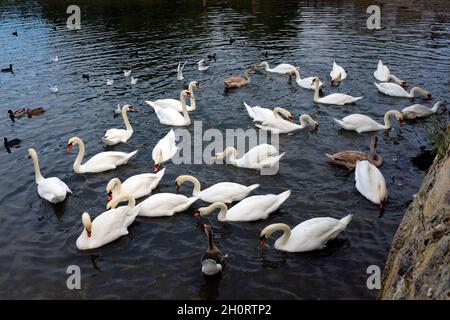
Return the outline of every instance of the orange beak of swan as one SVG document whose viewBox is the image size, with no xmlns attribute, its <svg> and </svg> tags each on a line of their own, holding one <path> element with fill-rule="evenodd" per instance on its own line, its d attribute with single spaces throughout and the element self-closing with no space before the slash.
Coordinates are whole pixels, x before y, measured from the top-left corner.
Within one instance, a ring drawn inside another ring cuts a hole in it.
<svg viewBox="0 0 450 320">
<path fill-rule="evenodd" d="M 159 169 L 159 164 L 154 164 L 154 173 L 157 173 Z"/>
<path fill-rule="evenodd" d="M 113 199 L 112 194 L 112 192 L 109 192 L 107 196 L 108 201 L 111 201 Z"/>
<path fill-rule="evenodd" d="M 68 144 L 67 148 L 67 152 L 69 152 L 70 153 L 73 147 L 73 144 Z"/>
<path fill-rule="evenodd" d="M 266 243 L 267 240 L 265 236 L 261 236 L 259 239 L 259 243 L 260 247 L 264 247 Z"/>
</svg>

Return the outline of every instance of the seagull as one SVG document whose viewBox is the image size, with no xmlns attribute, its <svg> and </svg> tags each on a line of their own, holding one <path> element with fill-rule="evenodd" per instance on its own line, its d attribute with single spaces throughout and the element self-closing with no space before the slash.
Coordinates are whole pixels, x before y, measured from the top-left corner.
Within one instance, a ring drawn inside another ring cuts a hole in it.
<svg viewBox="0 0 450 320">
<path fill-rule="evenodd" d="M 133 85 L 137 84 L 138 80 L 138 78 L 131 77 L 131 84 Z"/>
<path fill-rule="evenodd" d="M 132 70 L 123 70 L 124 76 L 126 77 L 130 77 L 131 73 Z"/>
<path fill-rule="evenodd" d="M 114 84 L 114 80 L 108 79 L 107 80 L 106 84 L 112 86 Z"/>
<path fill-rule="evenodd" d="M 56 86 L 58 85 L 51 85 L 53 86 L 49 86 L 49 90 L 53 93 L 58 93 L 59 91 L 58 87 Z"/>
<path fill-rule="evenodd" d="M 177 80 L 181 80 L 180 81 L 184 79 L 182 72 L 184 67 L 186 63 L 185 61 L 181 67 L 181 62 L 179 62 L 177 70 Z"/>
<path fill-rule="evenodd" d="M 120 104 L 117 104 L 117 107 L 114 111 L 114 118 L 115 118 L 121 114 L 121 111 Z"/>
<path fill-rule="evenodd" d="M 204 59 L 203 59 L 199 61 L 198 64 L 198 70 L 201 71 L 206 71 L 209 67 L 206 63 Z"/>
<path fill-rule="evenodd" d="M 52 62 L 53 62 L 57 63 L 59 60 L 58 56 L 55 56 L 50 58 Z"/>
</svg>

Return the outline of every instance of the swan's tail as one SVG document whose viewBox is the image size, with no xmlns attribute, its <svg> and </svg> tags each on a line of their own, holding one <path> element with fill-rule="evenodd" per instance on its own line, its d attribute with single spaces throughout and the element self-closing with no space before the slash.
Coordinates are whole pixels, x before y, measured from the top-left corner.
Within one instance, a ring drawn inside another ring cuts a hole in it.
<svg viewBox="0 0 450 320">
<path fill-rule="evenodd" d="M 364 98 L 365 97 L 361 96 L 359 97 L 355 97 L 353 100 L 353 102 L 355 102 Z"/>
<path fill-rule="evenodd" d="M 325 154 L 330 160 L 334 160 L 334 156 L 326 153 Z"/>
<path fill-rule="evenodd" d="M 137 154 L 138 150 L 136 150 L 132 152 L 127 154 L 126 161 L 127 161 L 131 158 L 136 154 Z"/>
<path fill-rule="evenodd" d="M 156 113 L 158 106 L 152 101 L 146 100 L 145 102 L 153 108 Z"/>
<path fill-rule="evenodd" d="M 277 208 L 283 204 L 290 196 L 291 194 L 291 190 L 288 190 L 278 195 L 277 196 L 278 199 L 275 205 L 276 205 L 276 209 Z"/>
<path fill-rule="evenodd" d="M 166 136 L 169 140 L 174 141 L 175 141 L 175 134 L 173 129 L 171 129 Z"/>
<path fill-rule="evenodd" d="M 353 216 L 354 215 L 350 214 L 346 216 L 341 219 L 340 218 L 340 222 L 346 226 L 351 222 Z"/>
<path fill-rule="evenodd" d="M 244 104 L 244 105 L 247 111 L 250 118 L 253 119 L 254 119 L 255 116 L 253 111 L 251 107 L 248 104 L 247 105 L 245 101 Z"/>
<path fill-rule="evenodd" d="M 163 168 L 163 169 L 157 172 L 156 175 L 158 183 L 159 183 L 159 182 L 163 177 L 165 173 L 165 168 Z"/>
<path fill-rule="evenodd" d="M 375 82 L 373 82 L 375 86 L 376 86 L 379 91 L 380 89 L 381 88 L 379 84 Z"/>
<path fill-rule="evenodd" d="M 251 185 L 247 188 L 251 191 L 259 187 L 261 185 L 257 184 L 252 184 L 254 185 Z"/>
<path fill-rule="evenodd" d="M 339 120 L 335 118 L 333 118 L 333 121 L 342 127 L 344 127 L 345 126 L 342 120 Z"/>
</svg>

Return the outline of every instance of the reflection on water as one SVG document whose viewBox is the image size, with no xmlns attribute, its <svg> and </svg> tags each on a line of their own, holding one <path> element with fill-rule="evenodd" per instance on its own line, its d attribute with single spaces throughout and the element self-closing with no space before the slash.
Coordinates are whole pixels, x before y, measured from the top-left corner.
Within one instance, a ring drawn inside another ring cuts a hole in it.
<svg viewBox="0 0 450 320">
<path fill-rule="evenodd" d="M 389 200 L 383 214 L 355 190 L 353 173 L 329 165 L 324 154 L 350 149 L 367 151 L 371 135 L 338 130 L 331 118 L 342 118 L 351 113 L 364 113 L 381 122 L 386 110 L 403 108 L 413 103 L 430 104 L 419 99 L 412 101 L 384 96 L 375 91 L 372 74 L 379 58 L 394 72 L 412 84 L 429 88 L 435 100 L 449 100 L 449 21 L 444 5 L 431 0 L 426 6 L 395 5 L 386 2 L 382 6 L 382 30 L 368 30 L 366 9 L 372 1 L 289 1 L 209 1 L 203 9 L 200 1 L 106 1 L 80 0 L 82 30 L 68 31 L 66 25 L 68 1 L 31 0 L 18 2 L 0 1 L 0 37 L 1 69 L 13 63 L 15 73 L 0 73 L 0 136 L 23 139 L 22 147 L 0 153 L 2 183 L 0 189 L 0 298 L 38 298 L 241 299 L 245 298 L 280 299 L 374 298 L 377 293 L 366 288 L 367 265 L 384 265 L 392 238 L 408 204 L 419 188 L 424 172 L 414 166 L 410 159 L 431 144 L 426 132 L 438 122 L 448 122 L 448 112 L 377 134 L 379 151 L 385 161 L 381 168 L 388 186 Z M 204 87 L 196 93 L 198 110 L 191 114 L 193 121 L 203 121 L 203 128 L 232 129 L 253 127 L 242 103 L 267 107 L 283 106 L 296 116 L 307 112 L 320 123 L 320 131 L 280 136 L 280 150 L 287 152 L 276 176 L 260 176 L 256 172 L 223 165 L 166 165 L 166 174 L 155 192 L 175 192 L 174 181 L 179 174 L 194 174 L 207 187 L 221 181 L 233 181 L 248 185 L 259 183 L 258 194 L 276 193 L 291 189 L 293 194 L 279 210 L 265 221 L 247 223 L 219 223 L 215 215 L 201 220 L 212 225 L 217 246 L 227 255 L 225 271 L 221 279 L 203 279 L 199 261 L 208 243 L 192 212 L 206 203 L 196 203 L 192 209 L 168 218 L 150 219 L 138 218 L 126 237 L 92 252 L 78 252 L 75 242 L 82 229 L 81 213 L 87 210 L 93 217 L 104 211 L 106 204 L 105 183 L 116 176 L 123 180 L 132 175 L 152 171 L 151 150 L 157 141 L 168 132 L 144 101 L 178 96 L 180 88 L 192 80 L 198 80 Z M 293 227 L 306 219 L 322 216 L 342 217 L 350 212 L 355 215 L 347 230 L 320 252 L 289 254 L 274 250 L 272 238 L 264 249 L 258 247 L 259 231 L 270 223 L 283 222 Z M 365 98 L 353 106 L 326 106 L 313 103 L 311 91 L 299 88 L 291 78 L 272 74 L 251 73 L 251 84 L 237 90 L 224 91 L 223 79 L 231 75 L 242 75 L 244 69 L 263 60 L 275 65 L 282 62 L 297 65 L 305 76 L 319 75 L 327 84 L 334 59 L 349 72 L 349 77 L 337 87 L 326 86 L 323 93 L 341 92 Z M 113 111 L 118 104 L 128 103 L 140 110 L 130 119 L 135 131 L 129 142 L 110 149 L 123 151 L 140 150 L 133 161 L 111 172 L 75 175 L 72 168 L 75 155 L 66 153 L 67 139 L 79 135 L 86 143 L 86 159 L 106 149 L 100 138 L 108 128 L 123 126 L 121 117 L 113 119 Z M 37 194 L 32 163 L 25 152 L 30 147 L 37 149 L 43 177 L 58 176 L 74 191 L 63 204 L 54 206 L 42 200 Z M 7 109 L 45 107 L 46 113 L 38 117 L 9 120 Z M 82 273 L 82 290 L 69 291 L 66 287 L 68 265 L 79 265 Z M 217 56 L 205 73 L 197 71 L 197 62 L 213 54 Z M 178 61 L 186 62 L 183 85 L 175 79 Z M 132 87 L 122 70 L 130 70 L 140 80 Z M 51 94 L 48 87 L 58 84 L 59 94 Z M 114 79 L 114 86 L 106 86 L 106 79 Z M 49 60 L 58 54 L 58 64 Z"/>
</svg>

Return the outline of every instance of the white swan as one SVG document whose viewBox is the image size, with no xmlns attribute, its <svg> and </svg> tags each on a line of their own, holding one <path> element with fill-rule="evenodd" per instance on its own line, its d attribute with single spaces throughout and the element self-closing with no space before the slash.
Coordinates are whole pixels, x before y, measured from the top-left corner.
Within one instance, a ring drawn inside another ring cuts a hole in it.
<svg viewBox="0 0 450 320">
<path fill-rule="evenodd" d="M 198 209 L 194 216 L 205 216 L 211 213 L 216 209 L 220 209 L 218 216 L 218 220 L 222 222 L 225 221 L 253 221 L 261 219 L 266 219 L 270 213 L 276 211 L 289 197 L 292 191 L 288 190 L 278 195 L 271 194 L 263 195 L 257 195 L 246 198 L 239 202 L 230 209 L 222 202 L 216 202 L 207 207 Z"/>
<path fill-rule="evenodd" d="M 397 77 L 395 75 L 391 74 L 389 68 L 385 65 L 383 64 L 381 60 L 378 61 L 377 69 L 373 74 L 376 79 L 381 82 L 388 82 L 392 80 L 399 85 L 403 87 L 407 87 L 408 85 L 406 81 L 401 80 Z"/>
<path fill-rule="evenodd" d="M 289 133 L 294 131 L 303 129 L 307 127 L 307 124 L 310 124 L 317 131 L 319 127 L 319 124 L 307 114 L 302 114 L 299 118 L 300 124 L 290 122 L 283 119 L 278 119 L 268 120 L 261 123 L 263 124 L 256 124 L 257 127 L 263 130 L 271 132 L 275 134 L 280 134 Z"/>
<path fill-rule="evenodd" d="M 182 104 L 181 100 L 180 100 L 168 98 L 166 99 L 159 99 L 155 101 L 145 101 L 146 103 L 150 105 L 154 104 L 159 106 L 163 108 L 172 108 L 178 111 L 178 112 L 182 112 Z M 190 112 L 196 110 L 196 104 L 194 92 L 193 88 L 201 88 L 200 82 L 194 81 L 189 82 L 188 90 L 191 94 L 190 99 L 190 106 L 186 105 L 187 111 Z"/>
<path fill-rule="evenodd" d="M 283 235 L 275 241 L 274 247 L 278 250 L 289 252 L 305 252 L 323 249 L 328 241 L 334 239 L 343 231 L 344 231 L 352 219 L 352 214 L 350 214 L 339 220 L 329 217 L 320 217 L 307 220 L 299 224 L 293 229 L 291 230 L 289 226 L 283 223 L 272 224 L 264 228 L 261 232 L 259 239 L 260 245 L 264 246 L 270 235 L 277 231 L 283 231 Z"/>
<path fill-rule="evenodd" d="M 84 212 L 82 215 L 82 221 L 84 228 L 82 232 L 76 241 L 76 245 L 79 250 L 85 250 L 94 249 L 100 247 L 128 234 L 128 226 L 135 221 L 138 211 L 134 198 L 127 194 L 124 194 L 109 202 L 107 208 L 112 210 L 108 210 L 99 215 L 92 221 L 88 213 Z M 128 205 L 115 208 L 119 202 L 124 200 L 128 200 Z"/>
<path fill-rule="evenodd" d="M 284 74 L 292 74 L 296 68 L 296 67 L 290 64 L 281 64 L 273 68 L 270 68 L 268 62 L 264 61 L 257 66 L 259 67 L 263 67 L 264 69 L 264 71 L 273 73 Z"/>
<path fill-rule="evenodd" d="M 402 112 L 405 118 L 408 119 L 422 118 L 427 117 L 437 112 L 438 107 L 442 105 L 446 109 L 446 105 L 445 101 L 437 101 L 432 108 L 429 108 L 425 106 L 419 104 L 415 104 L 410 106 L 403 109 Z"/>
<path fill-rule="evenodd" d="M 179 80 L 180 81 L 184 79 L 183 73 L 182 72 L 186 63 L 185 61 L 183 65 L 181 65 L 181 62 L 178 63 L 177 72 L 177 80 Z"/>
<path fill-rule="evenodd" d="M 390 110 L 385 113 L 384 118 L 384 125 L 380 124 L 366 115 L 358 114 L 352 114 L 340 120 L 333 118 L 334 121 L 344 129 L 349 130 L 355 131 L 359 133 L 380 130 L 389 130 L 392 126 L 390 120 L 390 116 L 395 116 L 402 127 L 403 123 L 403 114 L 396 110 Z"/>
<path fill-rule="evenodd" d="M 153 195 L 146 199 L 137 206 L 139 211 L 138 216 L 153 217 L 172 216 L 173 214 L 187 210 L 198 198 L 196 197 L 187 197 L 183 195 L 176 194 L 170 193 L 159 193 Z"/>
<path fill-rule="evenodd" d="M 133 133 L 133 129 L 128 119 L 127 113 L 136 111 L 132 106 L 128 105 L 124 105 L 121 111 L 122 115 L 126 128 L 127 129 L 117 129 L 115 128 L 107 130 L 102 140 L 109 146 L 127 142 L 131 137 Z"/>
<path fill-rule="evenodd" d="M 297 85 L 301 87 L 306 89 L 315 90 L 315 85 L 311 82 L 313 82 L 314 77 L 301 78 L 299 70 L 295 69 L 293 71 L 296 77 L 296 81 Z M 324 85 L 319 79 L 319 88 L 322 88 Z"/>
<path fill-rule="evenodd" d="M 289 121 L 293 122 L 294 120 L 290 112 L 287 110 L 283 108 L 279 107 L 277 107 L 272 110 L 268 108 L 264 108 L 257 106 L 251 107 L 245 102 L 244 101 L 244 105 L 250 118 L 254 121 L 262 122 L 270 120 L 278 119 L 282 119 L 280 115 L 282 115 L 286 117 Z"/>
<path fill-rule="evenodd" d="M 364 160 L 362 161 L 357 161 L 356 165 L 355 174 L 355 185 L 358 191 L 366 198 L 370 201 L 380 206 L 380 208 L 384 208 L 384 205 L 387 199 L 388 195 L 387 189 L 384 177 L 379 169 L 368 161 Z"/>
<path fill-rule="evenodd" d="M 331 81 L 332 85 L 334 82 L 338 82 L 342 81 L 347 78 L 347 74 L 345 70 L 339 65 L 335 63 L 335 61 L 334 60 L 332 70 L 330 73 Z"/>
<path fill-rule="evenodd" d="M 183 116 L 177 110 L 170 108 L 165 108 L 158 105 L 151 101 L 146 101 L 154 110 L 159 120 L 162 124 L 173 126 L 186 126 L 190 125 L 191 121 L 189 117 L 186 105 L 185 98 L 186 96 L 191 97 L 190 91 L 184 90 L 180 92 L 180 99 L 182 106 L 182 110 Z"/>
<path fill-rule="evenodd" d="M 73 168 L 76 173 L 96 173 L 110 170 L 114 169 L 118 166 L 126 164 L 130 158 L 134 156 L 138 151 L 138 149 L 130 153 L 118 152 L 112 151 L 102 152 L 95 155 L 83 164 L 81 164 L 85 153 L 85 147 L 83 142 L 80 138 L 76 137 L 71 137 L 68 142 L 67 151 L 71 152 L 73 145 L 79 145 L 79 152 L 75 161 L 73 165 Z"/>
<path fill-rule="evenodd" d="M 237 159 L 237 150 L 233 147 L 229 147 L 224 150 L 224 152 L 218 153 L 211 159 L 220 160 L 226 158 L 226 163 L 239 167 L 244 168 L 260 170 L 264 168 L 270 168 L 278 165 L 280 160 L 285 154 L 284 152 L 280 154 L 278 150 L 274 146 L 267 144 L 261 144 L 254 147 L 244 154 L 241 158 Z"/>
<path fill-rule="evenodd" d="M 35 181 L 38 186 L 38 194 L 43 198 L 52 203 L 58 203 L 64 201 L 66 197 L 67 193 L 73 193 L 66 184 L 58 178 L 56 177 L 45 178 L 41 175 L 38 158 L 36 151 L 31 147 L 28 151 L 29 158 L 32 158 L 34 166 L 35 174 Z"/>
<path fill-rule="evenodd" d="M 126 77 L 130 77 L 132 70 L 123 70 L 124 76 Z"/>
<path fill-rule="evenodd" d="M 154 162 L 154 172 L 158 171 L 161 164 L 169 160 L 177 153 L 179 149 L 175 143 L 175 134 L 172 128 L 167 135 L 160 140 L 152 150 L 152 158 Z"/>
<path fill-rule="evenodd" d="M 418 87 L 414 87 L 408 92 L 401 86 L 395 83 L 386 82 L 384 83 L 380 83 L 378 84 L 374 82 L 375 86 L 377 87 L 378 91 L 384 94 L 389 96 L 400 97 L 411 98 L 415 98 L 416 94 L 417 93 L 423 96 L 424 98 L 428 99 L 432 99 L 432 95 L 426 90 L 422 88 Z"/>
<path fill-rule="evenodd" d="M 259 184 L 255 184 L 247 187 L 247 186 L 236 183 L 230 182 L 221 182 L 203 190 L 201 190 L 201 185 L 198 179 L 193 176 L 187 175 L 182 175 L 177 177 L 176 182 L 176 186 L 177 192 L 181 186 L 185 182 L 191 182 L 194 186 L 193 190 L 192 195 L 206 202 L 212 203 L 216 202 L 231 203 L 235 201 L 239 201 L 247 197 L 250 192 L 255 189 L 259 187 Z"/>
<path fill-rule="evenodd" d="M 135 199 L 137 199 L 150 194 L 157 187 L 165 172 L 165 168 L 159 172 L 155 174 L 149 173 L 140 174 L 132 176 L 127 179 L 122 183 L 118 178 L 114 178 L 109 181 L 106 187 L 106 191 L 108 196 L 108 202 L 116 198 L 122 194 L 126 194 L 130 195 Z"/>
<path fill-rule="evenodd" d="M 338 93 L 333 93 L 324 97 L 319 97 L 320 84 L 320 80 L 318 77 L 314 77 L 312 83 L 313 84 L 315 85 L 314 102 L 319 103 L 327 104 L 342 105 L 354 103 L 359 100 L 363 98 L 362 96 L 360 97 L 354 97 L 349 95 Z"/>
<path fill-rule="evenodd" d="M 209 67 L 205 61 L 204 59 L 203 59 L 199 61 L 198 64 L 198 70 L 204 72 L 202 71 L 206 71 Z"/>
</svg>

